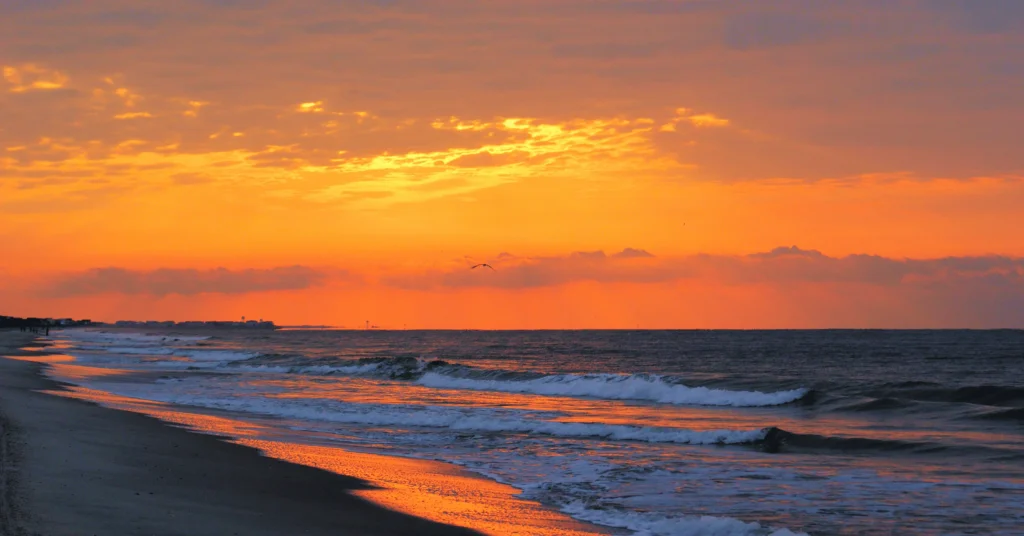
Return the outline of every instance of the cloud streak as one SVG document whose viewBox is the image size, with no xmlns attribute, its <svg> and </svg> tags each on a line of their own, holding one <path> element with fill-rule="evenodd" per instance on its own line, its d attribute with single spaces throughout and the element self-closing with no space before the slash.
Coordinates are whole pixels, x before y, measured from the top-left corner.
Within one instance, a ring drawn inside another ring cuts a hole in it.
<svg viewBox="0 0 1024 536">
<path fill-rule="evenodd" d="M 42 289 L 42 294 L 48 297 L 62 298 L 102 294 L 116 294 L 162 296 L 175 294 L 187 296 L 201 294 L 241 294 L 258 292 L 300 290 L 307 289 L 325 284 L 332 274 L 304 266 L 289 266 L 264 269 L 252 269 L 234 270 L 219 268 L 209 270 L 187 269 L 159 269 L 151 271 L 138 271 L 115 267 L 99 268 L 60 276 Z"/>
<path fill-rule="evenodd" d="M 1020 32 L 1021 8 L 1011 0 L 881 3 L 780 1 L 739 6 L 736 2 L 559 2 L 557 8 L 534 2 L 507 5 L 460 0 L 429 6 L 406 2 L 353 2 L 339 12 L 336 1 L 310 0 L 300 10 L 283 1 L 229 3 L 185 2 L 145 5 L 125 0 L 106 0 L 93 3 L 6 2 L 0 9 L 0 43 L 9 51 L 0 88 L 0 123 L 12 126 L 7 134 L 0 130 L 0 146 L 28 146 L 40 138 L 74 133 L 77 145 L 99 140 L 98 153 L 128 139 L 144 140 L 152 147 L 177 143 L 180 153 L 240 151 L 256 155 L 279 145 L 295 144 L 293 159 L 275 161 L 322 164 L 345 150 L 345 158 L 444 151 L 468 146 L 419 127 L 396 133 L 392 124 L 411 120 L 423 125 L 450 115 L 487 121 L 497 117 L 533 117 L 538 124 L 559 125 L 572 118 L 651 117 L 680 106 L 698 107 L 680 120 L 704 131 L 691 153 L 692 135 L 663 135 L 664 149 L 701 166 L 705 175 L 720 178 L 767 178 L 805 174 L 819 177 L 902 170 L 962 177 L 1021 171 L 1014 140 L 1019 138 Z M 380 114 L 384 129 L 349 129 L 336 106 Z M 732 124 L 771 136 L 752 140 L 723 127 Z M 1002 40 L 974 33 L 978 28 L 999 30 Z M 664 133 L 675 132 L 677 123 L 666 123 Z M 210 137 L 225 127 L 228 136 Z"/>
<path fill-rule="evenodd" d="M 897 259 L 865 254 L 831 257 L 818 251 L 791 246 L 747 255 L 717 255 L 707 254 L 660 258 L 643 249 L 629 248 L 610 254 L 600 251 L 580 251 L 561 256 L 522 257 L 503 253 L 492 262 L 497 271 L 469 270 L 463 267 L 441 270 L 398 272 L 382 267 L 384 275 L 377 278 L 378 284 L 408 290 L 432 290 L 486 288 L 513 290 L 547 287 L 583 282 L 657 284 L 685 280 L 694 280 L 733 285 L 851 284 L 885 287 L 942 285 L 970 280 L 996 282 L 1013 286 L 1024 283 L 1024 258 L 1001 256 L 972 256 L 929 259 Z M 111 293 L 156 295 L 235 294 L 282 290 L 303 290 L 339 281 L 370 280 L 347 268 L 316 269 L 299 265 L 264 269 L 161 269 L 146 271 L 107 267 L 59 275 L 42 289 L 48 297 L 65 297 Z"/>
<path fill-rule="evenodd" d="M 1024 258 L 1007 256 L 968 256 L 908 259 L 859 254 L 835 257 L 813 250 L 790 246 L 747 255 L 705 254 L 661 257 L 633 247 L 618 252 L 582 251 L 556 256 L 520 256 L 504 253 L 488 260 L 497 270 L 469 270 L 471 259 L 452 260 L 452 268 L 436 270 L 381 264 L 356 269 L 289 266 L 264 269 L 157 269 L 99 268 L 52 276 L 42 285 L 10 278 L 0 294 L 12 304 L 21 299 L 36 307 L 79 307 L 88 314 L 93 306 L 115 303 L 121 308 L 189 317 L 199 306 L 236 307 L 274 307 L 280 319 L 308 321 L 321 313 L 309 309 L 310 303 L 345 303 L 345 310 L 385 316 L 403 308 L 410 300 L 418 305 L 406 315 L 430 309 L 429 325 L 456 327 L 463 324 L 437 312 L 451 312 L 460 316 L 479 309 L 481 301 L 499 300 L 511 308 L 508 316 L 492 318 L 481 325 L 515 328 L 527 325 L 574 325 L 629 326 L 635 318 L 667 328 L 706 327 L 1024 327 Z M 595 305 L 608 300 L 607 307 L 596 311 L 607 320 L 594 325 Z M 545 314 L 555 315 L 545 321 L 534 322 Z"/>
<path fill-rule="evenodd" d="M 793 246 L 777 248 L 767 252 L 738 256 L 704 254 L 671 258 L 658 258 L 645 251 L 629 248 L 609 256 L 602 251 L 578 252 L 556 257 L 508 258 L 509 262 L 498 265 L 498 271 L 484 273 L 459 269 L 392 276 L 385 279 L 386 284 L 406 289 L 479 288 L 525 289 L 554 286 L 578 282 L 655 284 L 683 280 L 699 280 L 733 285 L 858 284 L 877 286 L 936 285 L 975 280 L 986 280 L 1024 287 L 1024 258 L 1000 256 L 973 256 L 930 259 L 897 259 L 865 254 L 831 257 L 814 250 L 806 250 Z"/>
</svg>

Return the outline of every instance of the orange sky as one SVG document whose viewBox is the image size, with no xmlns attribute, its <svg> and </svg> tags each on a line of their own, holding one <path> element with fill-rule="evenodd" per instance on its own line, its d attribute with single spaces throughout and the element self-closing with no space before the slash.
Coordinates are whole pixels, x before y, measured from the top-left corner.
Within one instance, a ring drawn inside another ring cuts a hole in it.
<svg viewBox="0 0 1024 536">
<path fill-rule="evenodd" d="M 146 5 L 126 1 L 17 1 L 0 4 L 0 314 L 182 320 L 265 316 L 278 322 L 460 328 L 661 327 L 1024 327 L 1024 146 L 1024 6 L 1016 2 L 914 1 L 901 3 L 575 0 L 507 2 L 445 1 L 257 2 L 198 0 Z M 468 271 L 474 262 L 491 262 L 497 272 Z"/>
</svg>

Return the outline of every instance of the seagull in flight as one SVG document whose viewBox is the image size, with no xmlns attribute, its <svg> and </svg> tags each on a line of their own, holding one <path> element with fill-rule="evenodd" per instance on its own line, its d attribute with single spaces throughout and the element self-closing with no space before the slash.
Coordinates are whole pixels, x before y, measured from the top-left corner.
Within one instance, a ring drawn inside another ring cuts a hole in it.
<svg viewBox="0 0 1024 536">
<path fill-rule="evenodd" d="M 475 269 L 479 267 L 485 267 L 491 269 L 492 271 L 496 271 L 492 266 L 486 263 L 481 263 L 479 264 L 474 265 L 469 269 Z"/>
</svg>

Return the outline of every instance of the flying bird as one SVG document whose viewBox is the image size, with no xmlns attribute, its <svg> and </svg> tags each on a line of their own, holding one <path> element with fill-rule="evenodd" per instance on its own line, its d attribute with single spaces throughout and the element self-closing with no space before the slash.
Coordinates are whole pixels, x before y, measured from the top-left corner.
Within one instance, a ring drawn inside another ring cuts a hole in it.
<svg viewBox="0 0 1024 536">
<path fill-rule="evenodd" d="M 481 263 L 479 264 L 474 265 L 469 269 L 475 269 L 479 267 L 485 267 L 491 269 L 492 271 L 496 271 L 492 266 L 486 263 Z"/>
</svg>

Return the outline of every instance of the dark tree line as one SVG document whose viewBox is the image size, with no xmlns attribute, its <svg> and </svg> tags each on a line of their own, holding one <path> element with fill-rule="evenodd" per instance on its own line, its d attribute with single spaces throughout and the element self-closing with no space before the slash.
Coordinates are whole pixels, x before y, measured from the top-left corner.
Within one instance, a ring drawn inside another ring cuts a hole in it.
<svg viewBox="0 0 1024 536">
<path fill-rule="evenodd" d="M 51 327 L 70 327 L 95 325 L 89 320 L 74 320 L 69 318 L 59 319 L 31 317 L 25 318 L 6 316 L 0 315 L 0 329 L 11 329 L 16 328 L 25 331 L 48 334 Z"/>
<path fill-rule="evenodd" d="M 0 328 L 44 328 L 48 326 L 55 325 L 50 322 L 49 319 L 32 317 L 28 318 L 24 318 L 5 316 L 0 316 Z"/>
</svg>

